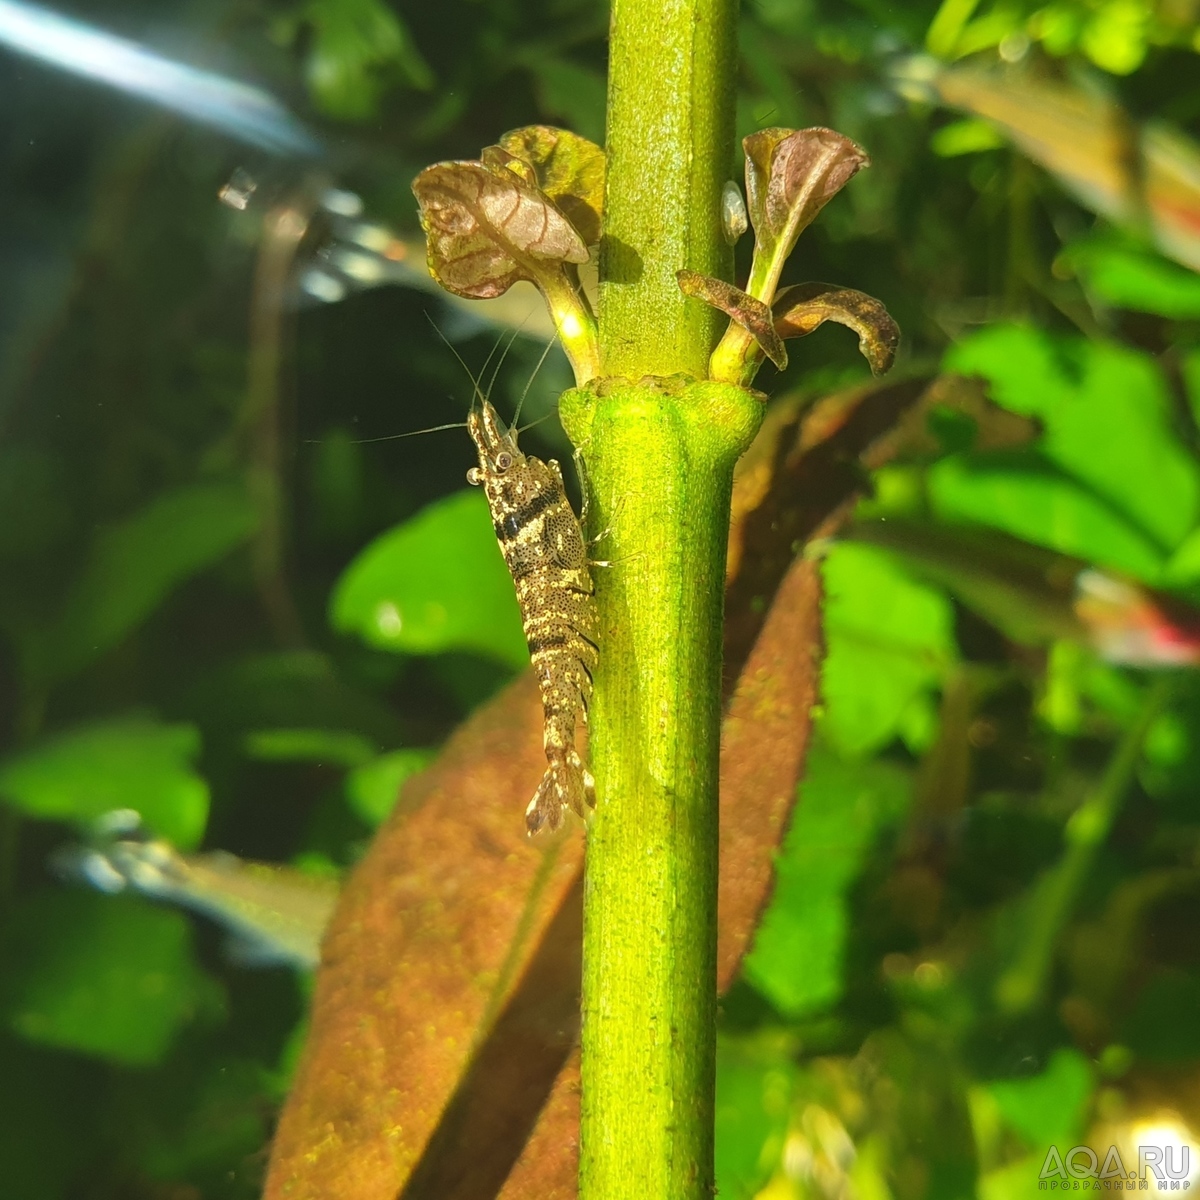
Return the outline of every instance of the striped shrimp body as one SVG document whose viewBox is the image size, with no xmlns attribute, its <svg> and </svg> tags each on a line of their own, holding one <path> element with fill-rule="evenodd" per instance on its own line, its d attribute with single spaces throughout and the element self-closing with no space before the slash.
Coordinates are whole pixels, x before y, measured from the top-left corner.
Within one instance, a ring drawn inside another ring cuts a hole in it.
<svg viewBox="0 0 1200 1200">
<path fill-rule="evenodd" d="M 582 529 L 567 497 L 559 464 L 520 453 L 514 432 L 503 430 L 493 406 L 485 400 L 468 415 L 468 429 L 479 454 L 479 465 L 467 473 L 468 482 L 484 488 L 497 537 L 514 584 L 544 710 L 543 738 L 548 767 L 525 815 L 530 835 L 545 827 L 557 830 L 568 807 L 581 816 L 595 803 L 594 782 L 574 744 L 579 720 L 586 720 L 598 650 L 594 593 Z"/>
</svg>

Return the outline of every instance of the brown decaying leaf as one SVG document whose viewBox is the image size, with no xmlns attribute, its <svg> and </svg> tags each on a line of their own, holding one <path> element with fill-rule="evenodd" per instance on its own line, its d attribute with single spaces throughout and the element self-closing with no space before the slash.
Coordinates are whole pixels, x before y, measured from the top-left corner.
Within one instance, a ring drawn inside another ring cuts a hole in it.
<svg viewBox="0 0 1200 1200">
<path fill-rule="evenodd" d="M 798 131 L 774 127 L 751 134 L 743 140 L 746 163 L 747 208 L 756 236 L 756 252 L 773 259 L 789 255 L 797 237 L 853 175 L 871 162 L 863 149 L 847 137 L 821 126 Z"/>
<path fill-rule="evenodd" d="M 900 330 L 882 303 L 862 292 L 823 283 L 813 282 L 786 288 L 778 293 L 773 308 L 775 330 L 781 339 L 809 335 L 825 322 L 832 321 L 848 327 L 858 334 L 860 351 L 867 360 L 875 377 L 885 374 L 892 367 L 900 337 Z"/>
<path fill-rule="evenodd" d="M 763 351 L 780 370 L 786 369 L 788 358 L 782 339 L 776 331 L 771 309 L 764 303 L 731 284 L 688 269 L 680 269 L 676 274 L 680 290 L 687 296 L 699 299 L 723 312 L 753 336 Z"/>
<path fill-rule="evenodd" d="M 510 131 L 499 139 L 499 148 L 527 163 L 533 170 L 537 185 L 567 217 L 588 246 L 598 245 L 601 237 L 606 165 L 604 151 L 589 140 L 569 131 L 543 125 L 533 125 Z"/>
<path fill-rule="evenodd" d="M 494 298 L 522 278 L 542 285 L 547 275 L 563 272 L 563 263 L 579 264 L 588 261 L 588 249 L 574 227 L 547 197 L 526 181 L 526 170 L 512 170 L 494 160 L 490 166 L 478 161 L 436 163 L 422 171 L 412 183 L 427 236 L 429 271 L 444 287 L 458 295 L 471 298 Z"/>
<path fill-rule="evenodd" d="M 528 673 L 476 714 L 453 736 L 435 766 L 406 785 L 400 804 L 348 882 L 326 939 L 313 1004 L 312 1030 L 276 1135 L 265 1196 L 282 1200 L 394 1200 L 433 1136 L 458 1080 L 464 1076 L 480 1037 L 552 924 L 580 869 L 583 838 L 578 827 L 558 839 L 528 840 L 520 815 L 543 770 L 540 702 L 532 675 Z"/>
<path fill-rule="evenodd" d="M 541 713 L 528 674 L 478 712 L 451 740 L 437 765 L 407 785 L 399 808 L 354 874 L 327 939 L 313 1007 L 312 1030 L 274 1145 L 266 1192 L 267 1200 L 490 1200 L 515 1158 L 501 1195 L 507 1200 L 565 1200 L 574 1195 L 578 1122 L 578 1075 L 572 1047 L 578 1023 L 580 868 L 582 841 L 578 828 L 557 844 L 526 840 L 519 817 L 541 771 Z M 877 465 L 905 444 L 887 431 L 905 414 L 946 395 L 923 380 L 911 380 L 830 397 L 801 418 L 798 405 L 783 405 L 745 461 L 734 490 L 740 522 L 731 539 L 736 565 L 727 590 L 726 656 L 735 679 L 723 732 L 719 959 L 721 986 L 729 985 L 770 891 L 772 862 L 801 770 L 816 686 L 819 595 L 815 565 L 795 556 L 805 537 L 830 531 L 862 485 L 864 464 Z"/>
</svg>

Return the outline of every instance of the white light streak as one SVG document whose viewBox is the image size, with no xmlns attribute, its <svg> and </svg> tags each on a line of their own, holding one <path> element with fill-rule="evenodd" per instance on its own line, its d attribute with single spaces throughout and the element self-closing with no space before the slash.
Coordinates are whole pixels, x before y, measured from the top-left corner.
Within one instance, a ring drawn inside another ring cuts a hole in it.
<svg viewBox="0 0 1200 1200">
<path fill-rule="evenodd" d="M 257 87 L 164 58 L 135 42 L 20 0 L 0 0 L 0 42 L 23 54 L 150 101 L 272 153 L 317 156 L 322 148 L 310 132 L 272 96 Z"/>
</svg>

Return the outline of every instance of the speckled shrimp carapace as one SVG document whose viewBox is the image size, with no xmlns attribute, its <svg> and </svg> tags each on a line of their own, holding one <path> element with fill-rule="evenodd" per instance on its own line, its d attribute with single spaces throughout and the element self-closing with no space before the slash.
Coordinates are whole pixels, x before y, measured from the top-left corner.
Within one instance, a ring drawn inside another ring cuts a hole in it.
<svg viewBox="0 0 1200 1200">
<path fill-rule="evenodd" d="M 586 720 L 598 650 L 594 594 L 585 544 L 579 521 L 567 498 L 559 463 L 524 455 L 517 447 L 515 432 L 503 430 L 494 408 L 484 399 L 468 416 L 468 428 L 479 455 L 479 466 L 468 471 L 468 482 L 484 487 L 498 541 L 515 586 L 525 632 L 544 707 L 544 746 L 549 767 L 525 813 L 530 834 L 544 827 L 558 829 L 567 806 L 582 816 L 595 803 L 594 782 L 575 746 L 578 721 Z"/>
</svg>

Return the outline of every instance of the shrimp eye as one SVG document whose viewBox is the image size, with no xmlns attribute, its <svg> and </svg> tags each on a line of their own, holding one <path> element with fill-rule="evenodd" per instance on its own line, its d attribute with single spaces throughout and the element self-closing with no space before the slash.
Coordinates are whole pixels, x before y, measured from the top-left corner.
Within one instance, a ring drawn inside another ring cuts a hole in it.
<svg viewBox="0 0 1200 1200">
<path fill-rule="evenodd" d="M 496 456 L 495 464 L 496 469 L 501 472 L 507 471 L 512 466 L 512 456 L 507 452 L 502 452 Z"/>
</svg>

